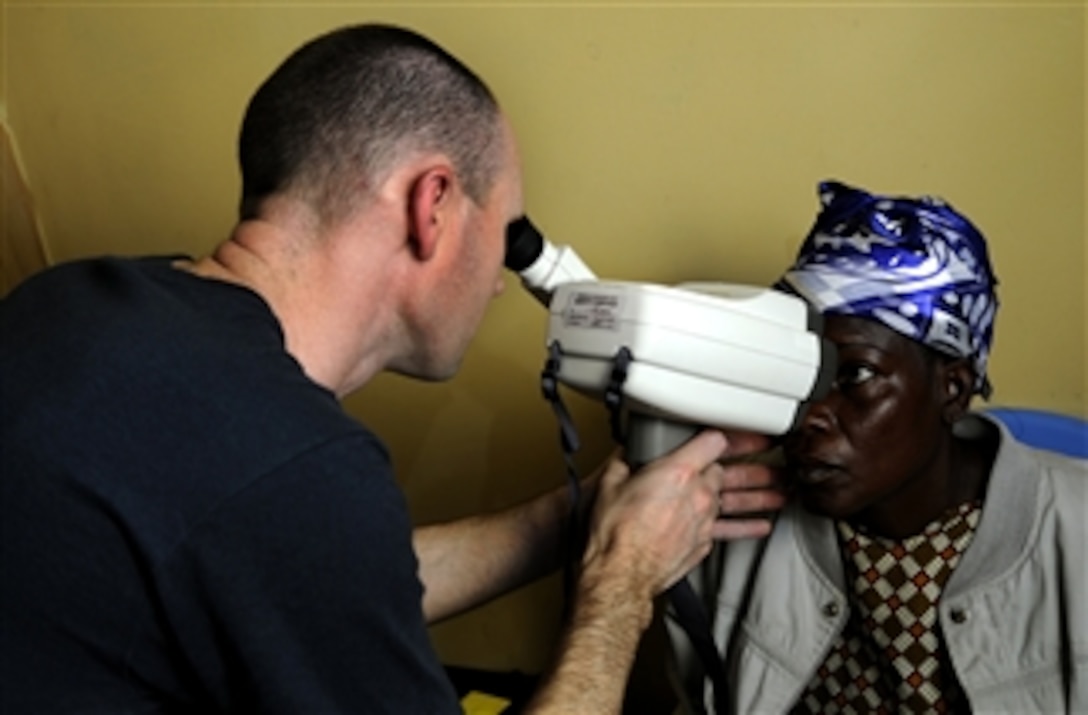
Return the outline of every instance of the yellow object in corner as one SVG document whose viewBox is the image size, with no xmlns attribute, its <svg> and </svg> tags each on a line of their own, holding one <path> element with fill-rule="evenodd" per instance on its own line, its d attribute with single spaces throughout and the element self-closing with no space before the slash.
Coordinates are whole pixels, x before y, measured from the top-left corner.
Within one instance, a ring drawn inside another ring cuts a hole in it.
<svg viewBox="0 0 1088 715">
<path fill-rule="evenodd" d="M 495 696 L 487 694 L 475 690 L 467 693 L 461 700 L 461 704 L 465 715 L 496 715 L 504 711 L 511 703 L 511 701 Z"/>
</svg>

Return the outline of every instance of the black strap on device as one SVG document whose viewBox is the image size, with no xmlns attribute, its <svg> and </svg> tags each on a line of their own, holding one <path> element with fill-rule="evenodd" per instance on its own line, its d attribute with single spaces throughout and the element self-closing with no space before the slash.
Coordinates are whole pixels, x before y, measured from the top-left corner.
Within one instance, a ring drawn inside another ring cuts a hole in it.
<svg viewBox="0 0 1088 715">
<path fill-rule="evenodd" d="M 715 714 L 722 715 L 729 712 L 727 696 L 729 685 L 726 678 L 725 663 L 714 641 L 710 622 L 701 602 L 688 581 L 684 579 L 675 584 L 668 592 L 667 596 L 673 608 L 676 621 L 685 632 L 703 666 L 706 676 L 711 681 Z"/>
<path fill-rule="evenodd" d="M 568 536 L 567 543 L 569 552 L 564 561 L 564 589 L 565 595 L 564 608 L 569 609 L 576 578 L 575 567 L 578 555 L 576 551 L 581 532 L 581 526 L 579 516 L 579 506 L 581 498 L 581 487 L 573 457 L 580 447 L 580 441 L 574 423 L 558 391 L 558 376 L 562 362 L 562 349 L 558 341 L 553 341 L 549 346 L 548 356 L 541 377 L 541 389 L 545 398 L 551 405 L 558 421 L 560 444 L 566 465 L 570 499 L 570 513 L 568 519 Z"/>
<path fill-rule="evenodd" d="M 623 445 L 627 442 L 623 429 L 622 410 L 624 402 L 623 387 L 628 375 L 628 369 L 633 358 L 629 348 L 623 345 L 613 358 L 613 365 L 610 376 L 610 380 L 604 394 L 604 401 L 610 412 L 610 421 L 612 436 L 616 444 Z"/>
</svg>

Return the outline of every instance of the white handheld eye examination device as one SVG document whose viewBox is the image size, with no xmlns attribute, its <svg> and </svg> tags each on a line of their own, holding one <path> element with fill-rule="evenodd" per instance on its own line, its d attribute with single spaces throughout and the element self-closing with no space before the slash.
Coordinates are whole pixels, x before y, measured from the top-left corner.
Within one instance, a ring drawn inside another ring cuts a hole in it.
<svg viewBox="0 0 1088 715">
<path fill-rule="evenodd" d="M 548 347 L 559 354 L 558 381 L 588 395 L 610 399 L 610 389 L 620 389 L 631 432 L 645 431 L 647 418 L 655 425 L 649 433 L 627 441 L 628 457 L 636 466 L 676 447 L 700 427 L 732 428 L 770 435 L 784 434 L 797 424 L 809 400 L 822 398 L 834 377 L 834 347 L 820 336 L 822 319 L 799 298 L 775 290 L 727 283 L 685 283 L 673 287 L 644 283 L 598 280 L 569 246 L 555 247 L 524 216 L 508 227 L 506 266 L 519 273 L 526 288 L 549 307 Z M 617 368 L 623 371 L 622 385 L 615 386 Z"/>
<path fill-rule="evenodd" d="M 808 401 L 822 398 L 829 391 L 837 368 L 834 347 L 821 337 L 822 319 L 802 299 L 773 290 L 725 283 L 687 283 L 673 287 L 633 282 L 599 281 L 570 247 L 550 244 L 525 216 L 508 226 L 506 267 L 519 273 L 524 286 L 549 308 L 548 361 L 542 378 L 544 392 L 556 411 L 575 502 L 578 498 L 578 480 L 570 454 L 577 449 L 577 435 L 555 388 L 560 382 L 592 397 L 602 397 L 612 412 L 613 438 L 624 444 L 626 460 L 634 469 L 676 448 L 703 427 L 731 428 L 771 435 L 785 434 L 801 420 Z M 687 633 L 713 687 L 715 711 L 725 713 L 729 683 L 705 613 L 688 580 L 681 580 L 669 591 L 670 617 Z M 572 511 L 572 532 L 578 533 L 575 507 Z"/>
</svg>

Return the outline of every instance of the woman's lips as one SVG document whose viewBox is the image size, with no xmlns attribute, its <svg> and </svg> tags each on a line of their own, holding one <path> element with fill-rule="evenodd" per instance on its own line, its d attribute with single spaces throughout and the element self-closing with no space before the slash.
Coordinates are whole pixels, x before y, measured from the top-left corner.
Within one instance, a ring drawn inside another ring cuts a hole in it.
<svg viewBox="0 0 1088 715">
<path fill-rule="evenodd" d="M 845 475 L 845 471 L 837 465 L 818 461 L 806 461 L 794 464 L 793 474 L 797 482 L 805 486 L 818 486 L 837 478 L 841 478 Z"/>
</svg>

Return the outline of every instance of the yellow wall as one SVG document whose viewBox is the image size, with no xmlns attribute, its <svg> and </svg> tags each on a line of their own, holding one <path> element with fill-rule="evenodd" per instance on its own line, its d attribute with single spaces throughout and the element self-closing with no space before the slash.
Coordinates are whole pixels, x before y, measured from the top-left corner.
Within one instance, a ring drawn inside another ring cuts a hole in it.
<svg viewBox="0 0 1088 715">
<path fill-rule="evenodd" d="M 666 4 L 575 3 L 413 4 L 197 3 L 5 2 L 3 49 L 7 112 L 52 254 L 58 260 L 104 252 L 202 252 L 226 234 L 238 192 L 233 157 L 235 129 L 250 91 L 297 43 L 347 21 L 380 20 L 409 24 L 448 46 L 489 80 L 510 113 L 523 145 L 529 210 L 555 241 L 572 244 L 605 277 L 666 282 L 701 279 L 764 283 L 774 279 L 791 257 L 816 212 L 815 182 L 831 176 L 882 191 L 941 194 L 974 219 L 990 239 L 1003 299 L 992 369 L 997 404 L 1027 404 L 1088 416 L 1085 392 L 1086 337 L 1085 16 L 1084 3 L 728 3 Z M 417 519 L 431 520 L 505 504 L 563 479 L 553 420 L 536 387 L 543 356 L 544 313 L 510 281 L 510 290 L 494 307 L 457 380 L 437 387 L 384 376 L 347 404 L 388 440 Z M 439 649 L 448 662 L 534 670 L 544 665 L 558 616 L 557 583 L 552 579 L 434 630 Z M 608 450 L 602 407 L 570 397 L 588 444 L 579 461 L 592 465 Z"/>
</svg>

